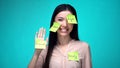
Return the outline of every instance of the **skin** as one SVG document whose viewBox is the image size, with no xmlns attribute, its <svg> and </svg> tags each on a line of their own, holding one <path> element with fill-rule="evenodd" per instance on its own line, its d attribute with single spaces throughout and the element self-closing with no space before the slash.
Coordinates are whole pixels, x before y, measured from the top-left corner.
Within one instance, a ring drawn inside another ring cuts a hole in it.
<svg viewBox="0 0 120 68">
<path fill-rule="evenodd" d="M 58 42 L 58 44 L 57 44 L 63 53 L 64 53 L 67 46 L 70 40 L 71 40 L 70 33 L 71 32 L 73 28 L 73 24 L 69 24 L 66 17 L 67 17 L 68 14 L 72 14 L 70 11 L 66 10 L 67 11 L 62 11 L 56 15 L 55 20 L 55 22 L 57 22 L 61 24 L 61 25 L 57 32 Z"/>
<path fill-rule="evenodd" d="M 64 53 L 67 46 L 70 40 L 71 40 L 70 33 L 72 31 L 73 27 L 73 25 L 68 23 L 66 17 L 68 14 L 73 14 L 69 11 L 62 11 L 56 15 L 55 20 L 57 22 L 61 24 L 61 25 L 57 32 L 58 42 L 57 43 L 59 44 L 57 44 L 63 53 Z M 39 56 L 42 50 L 43 49 L 35 49 L 35 51 L 31 61 L 28 66 L 28 68 L 37 68 L 35 66 Z M 44 40 L 45 33 L 45 29 L 44 28 L 40 28 L 40 31 L 38 33 L 38 38 L 42 40 Z M 46 40 L 48 43 L 47 39 Z"/>
<path fill-rule="evenodd" d="M 55 18 L 55 21 L 61 24 L 61 25 L 57 32 L 58 36 L 63 37 L 69 36 L 69 35 L 73 28 L 73 24 L 69 24 L 66 18 L 67 15 L 72 13 L 69 11 L 63 11 L 59 13 L 58 13 Z"/>
<path fill-rule="evenodd" d="M 39 56 L 42 50 L 43 49 L 35 49 L 35 51 L 31 61 L 28 66 L 28 68 L 37 68 L 35 66 Z M 36 33 L 37 36 L 40 40 L 44 40 L 44 37 L 46 32 L 44 28 L 42 28 L 44 27 L 40 28 L 39 32 Z M 48 42 L 48 38 L 47 37 L 46 42 Z"/>
</svg>

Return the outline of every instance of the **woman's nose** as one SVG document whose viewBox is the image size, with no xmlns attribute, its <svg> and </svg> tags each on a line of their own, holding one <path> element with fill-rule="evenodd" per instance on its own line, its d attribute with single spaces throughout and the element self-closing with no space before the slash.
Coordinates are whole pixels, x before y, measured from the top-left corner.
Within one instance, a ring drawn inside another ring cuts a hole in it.
<svg viewBox="0 0 120 68">
<path fill-rule="evenodd" d="M 67 21 L 64 21 L 62 24 L 62 26 L 66 27 L 67 25 Z"/>
</svg>

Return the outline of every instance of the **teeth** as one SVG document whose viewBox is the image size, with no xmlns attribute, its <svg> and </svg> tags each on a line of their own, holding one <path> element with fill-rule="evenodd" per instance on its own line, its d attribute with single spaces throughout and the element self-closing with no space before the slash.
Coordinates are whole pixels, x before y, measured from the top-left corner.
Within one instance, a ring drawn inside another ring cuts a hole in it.
<svg viewBox="0 0 120 68">
<path fill-rule="evenodd" d="M 61 29 L 62 32 L 66 32 L 68 30 L 66 29 Z"/>
</svg>

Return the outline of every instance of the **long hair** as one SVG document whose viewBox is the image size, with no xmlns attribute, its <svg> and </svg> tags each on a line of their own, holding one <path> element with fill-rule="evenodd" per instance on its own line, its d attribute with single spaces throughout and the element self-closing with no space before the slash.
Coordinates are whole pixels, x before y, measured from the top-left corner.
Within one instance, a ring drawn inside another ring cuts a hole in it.
<svg viewBox="0 0 120 68">
<path fill-rule="evenodd" d="M 49 36 L 48 45 L 48 49 L 46 57 L 45 62 L 43 65 L 43 68 L 49 68 L 50 59 L 52 55 L 53 50 L 55 46 L 56 45 L 58 40 L 57 37 L 57 33 L 56 32 L 54 33 L 55 32 L 50 32 Z M 52 26 L 55 19 L 55 17 L 59 12 L 68 10 L 69 11 L 74 15 L 75 15 L 77 21 L 78 23 L 76 11 L 75 10 L 71 5 L 67 4 L 62 4 L 58 6 L 57 6 L 54 11 L 52 16 L 51 21 L 50 28 Z M 73 25 L 73 29 L 70 34 L 70 37 L 75 40 L 79 40 L 78 35 L 78 26 L 79 25 L 75 24 Z"/>
</svg>

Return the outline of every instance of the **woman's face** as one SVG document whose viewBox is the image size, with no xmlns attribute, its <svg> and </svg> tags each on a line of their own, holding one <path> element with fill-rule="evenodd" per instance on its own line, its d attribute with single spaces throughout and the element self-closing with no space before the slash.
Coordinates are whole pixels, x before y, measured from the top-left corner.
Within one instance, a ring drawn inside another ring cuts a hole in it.
<svg viewBox="0 0 120 68">
<path fill-rule="evenodd" d="M 61 25 L 57 32 L 58 35 L 61 36 L 66 36 L 70 35 L 70 31 L 71 32 L 73 28 L 73 24 L 69 24 L 66 17 L 68 14 L 73 14 L 69 11 L 62 11 L 58 13 L 55 18 L 55 22 L 61 23 L 59 24 Z"/>
</svg>

